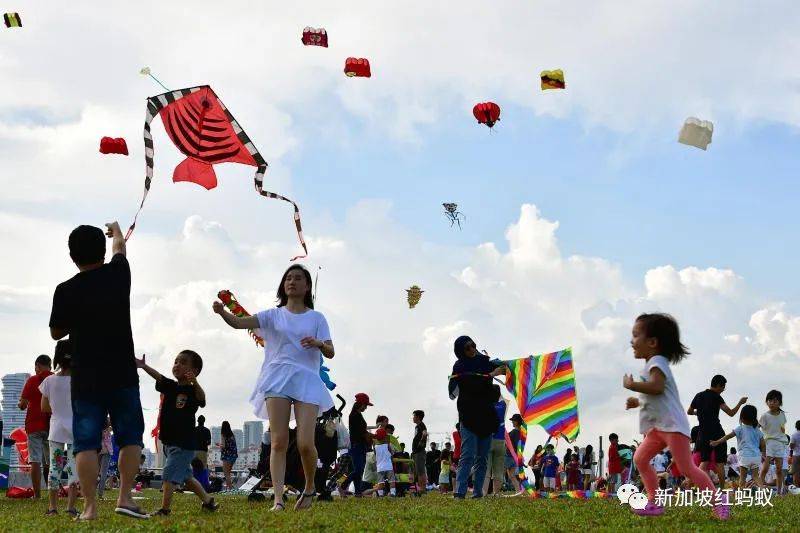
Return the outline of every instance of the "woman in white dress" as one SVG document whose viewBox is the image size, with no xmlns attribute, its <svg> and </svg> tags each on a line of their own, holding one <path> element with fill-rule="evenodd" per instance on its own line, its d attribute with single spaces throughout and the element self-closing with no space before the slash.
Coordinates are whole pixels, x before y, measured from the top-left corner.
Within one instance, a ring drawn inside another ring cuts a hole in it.
<svg viewBox="0 0 800 533">
<path fill-rule="evenodd" d="M 278 307 L 259 312 L 253 316 L 240 318 L 228 313 L 220 302 L 214 302 L 213 309 L 227 324 L 236 329 L 258 329 L 265 342 L 265 358 L 251 399 L 256 415 L 269 421 L 271 440 L 270 468 L 275 495 L 274 511 L 284 510 L 283 494 L 290 421 L 292 406 L 297 424 L 297 445 L 301 456 L 305 479 L 305 489 L 295 505 L 296 510 L 309 508 L 312 504 L 317 457 L 314 441 L 314 432 L 317 417 L 334 406 L 333 401 L 320 376 L 320 355 L 331 359 L 335 352 L 327 322 L 324 316 L 313 309 L 312 279 L 308 270 L 300 265 L 293 265 L 284 273 L 277 292 Z"/>
</svg>

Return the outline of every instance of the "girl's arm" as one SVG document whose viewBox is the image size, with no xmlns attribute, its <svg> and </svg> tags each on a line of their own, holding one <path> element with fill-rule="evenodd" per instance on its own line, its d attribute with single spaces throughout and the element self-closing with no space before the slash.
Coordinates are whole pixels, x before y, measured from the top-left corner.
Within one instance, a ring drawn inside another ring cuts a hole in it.
<svg viewBox="0 0 800 533">
<path fill-rule="evenodd" d="M 731 432 L 719 439 L 713 440 L 710 441 L 710 445 L 713 447 L 717 446 L 720 444 L 729 440 L 735 436 L 735 432 Z"/>
<path fill-rule="evenodd" d="M 221 302 L 215 301 L 212 305 L 213 311 L 221 316 L 224 321 L 231 327 L 235 329 L 258 329 L 260 326 L 258 319 L 255 315 L 244 317 L 238 317 L 228 312 Z"/>
<path fill-rule="evenodd" d="M 634 381 L 632 375 L 625 375 L 623 379 L 623 386 L 630 390 L 644 394 L 655 395 L 664 393 L 665 383 L 665 374 L 659 369 L 655 367 L 650 370 L 649 380 L 645 382 L 638 382 Z"/>
</svg>

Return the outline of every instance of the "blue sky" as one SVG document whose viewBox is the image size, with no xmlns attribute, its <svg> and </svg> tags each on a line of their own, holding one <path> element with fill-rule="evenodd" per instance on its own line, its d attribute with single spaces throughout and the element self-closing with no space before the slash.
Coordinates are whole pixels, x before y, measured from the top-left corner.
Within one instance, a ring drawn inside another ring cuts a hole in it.
<svg viewBox="0 0 800 533">
<path fill-rule="evenodd" d="M 367 136 L 350 146 L 309 141 L 291 161 L 294 177 L 315 210 L 350 205 L 356 190 L 359 197 L 390 198 L 396 218 L 431 240 L 469 245 L 496 240 L 517 213 L 520 202 L 535 203 L 548 218 L 560 221 L 559 242 L 564 252 L 604 257 L 620 264 L 627 275 L 637 277 L 655 264 L 714 266 L 735 269 L 757 291 L 798 304 L 800 293 L 791 279 L 800 266 L 800 249 L 791 245 L 796 237 L 796 199 L 800 194 L 798 128 L 764 123 L 741 129 L 717 122 L 713 143 L 706 152 L 676 142 L 679 125 L 659 131 L 620 133 L 600 127 L 585 129 L 578 119 L 539 116 L 515 106 L 504 106 L 501 121 L 492 133 L 472 119 L 470 109 L 453 110 L 435 124 L 419 127 L 420 142 L 389 146 L 382 135 Z M 441 214 L 442 201 L 456 201 L 467 217 L 463 231 L 451 230 Z M 355 130 L 364 125 L 342 118 L 347 127 Z"/>
</svg>

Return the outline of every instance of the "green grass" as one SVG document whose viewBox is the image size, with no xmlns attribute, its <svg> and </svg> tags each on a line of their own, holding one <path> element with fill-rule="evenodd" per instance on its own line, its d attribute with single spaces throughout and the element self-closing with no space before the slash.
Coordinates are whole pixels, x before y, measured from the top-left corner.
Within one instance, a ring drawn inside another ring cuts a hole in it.
<svg viewBox="0 0 800 533">
<path fill-rule="evenodd" d="M 139 530 L 166 531 L 260 531 L 274 528 L 293 531 L 515 531 L 563 531 L 567 532 L 652 530 L 659 531 L 748 531 L 794 530 L 800 517 L 800 497 L 789 496 L 772 500 L 775 507 L 733 507 L 732 520 L 723 524 L 713 519 L 709 508 L 669 508 L 662 517 L 646 518 L 636 516 L 615 500 L 531 500 L 524 498 L 488 498 L 477 501 L 455 501 L 446 496 L 431 494 L 421 498 L 384 499 L 349 499 L 330 503 L 317 501 L 309 512 L 295 512 L 290 509 L 281 514 L 269 513 L 270 503 L 248 503 L 243 496 L 224 495 L 217 498 L 221 506 L 217 513 L 201 513 L 198 500 L 191 494 L 177 494 L 173 503 L 173 514 L 165 519 L 137 520 L 113 514 L 114 494 L 112 490 L 101 503 L 99 520 L 91 523 L 74 524 L 63 511 L 54 517 L 44 517 L 45 501 L 10 500 L 0 494 L 0 517 L 3 531 L 57 531 L 74 530 L 125 531 Z M 149 490 L 143 493 L 147 499 L 138 501 L 148 511 L 157 510 L 160 502 L 159 491 Z M 66 502 L 62 498 L 59 502 L 62 510 Z"/>
</svg>

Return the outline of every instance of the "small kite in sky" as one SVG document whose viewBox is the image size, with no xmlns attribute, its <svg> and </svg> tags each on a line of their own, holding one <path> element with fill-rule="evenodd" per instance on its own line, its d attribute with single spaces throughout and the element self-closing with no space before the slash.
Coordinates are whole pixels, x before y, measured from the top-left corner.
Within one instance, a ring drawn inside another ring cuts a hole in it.
<svg viewBox="0 0 800 533">
<path fill-rule="evenodd" d="M 421 290 L 419 286 L 413 285 L 408 289 L 406 290 L 407 294 L 407 299 L 410 309 L 413 309 L 418 304 L 420 300 L 422 295 L 425 291 Z"/>
<path fill-rule="evenodd" d="M 18 27 L 22 27 L 21 17 L 20 17 L 19 13 L 15 12 L 4 13 L 4 23 L 7 28 Z"/>
<path fill-rule="evenodd" d="M 116 154 L 127 155 L 129 154 L 126 142 L 124 138 L 119 138 L 103 137 L 100 142 L 99 152 L 103 154 Z"/>
<path fill-rule="evenodd" d="M 313 46 L 328 47 L 328 36 L 326 30 L 323 28 L 317 28 L 307 27 L 304 28 L 301 40 L 305 46 Z"/>
<path fill-rule="evenodd" d="M 364 58 L 347 57 L 345 64 L 344 73 L 349 77 L 371 77 L 371 70 L 369 60 Z"/>
<path fill-rule="evenodd" d="M 160 115 L 167 134 L 174 144 L 186 157 L 173 171 L 173 182 L 188 181 L 210 190 L 217 186 L 217 179 L 213 166 L 221 163 L 232 162 L 257 167 L 254 179 L 256 191 L 263 197 L 282 200 L 291 204 L 294 209 L 294 220 L 298 238 L 306 254 L 292 260 L 307 256 L 307 247 L 303 237 L 299 209 L 296 203 L 290 199 L 263 189 L 263 178 L 268 165 L 249 137 L 209 85 L 204 85 L 164 93 L 148 98 L 144 134 L 146 176 L 141 204 L 127 233 L 126 240 L 135 228 L 137 219 L 151 186 L 154 164 L 154 147 L 150 124 L 156 115 Z"/>
<path fill-rule="evenodd" d="M 444 211 L 445 216 L 447 217 L 451 224 L 451 228 L 456 223 L 461 230 L 461 222 L 465 220 L 465 216 L 458 209 L 458 205 L 455 203 L 443 203 Z"/>
<path fill-rule="evenodd" d="M 477 103 L 473 109 L 473 114 L 479 124 L 484 124 L 491 129 L 500 118 L 500 107 L 496 104 L 492 102 Z"/>
<path fill-rule="evenodd" d="M 699 148 L 703 150 L 707 150 L 707 146 L 712 142 L 713 128 L 713 123 L 709 121 L 701 120 L 694 117 L 689 117 L 686 120 L 680 132 L 678 142 Z"/>
<path fill-rule="evenodd" d="M 560 68 L 555 70 L 545 70 L 540 73 L 541 83 L 541 90 L 558 89 L 565 89 L 565 81 L 563 72 Z"/>
</svg>

